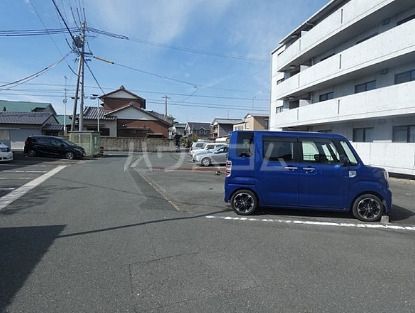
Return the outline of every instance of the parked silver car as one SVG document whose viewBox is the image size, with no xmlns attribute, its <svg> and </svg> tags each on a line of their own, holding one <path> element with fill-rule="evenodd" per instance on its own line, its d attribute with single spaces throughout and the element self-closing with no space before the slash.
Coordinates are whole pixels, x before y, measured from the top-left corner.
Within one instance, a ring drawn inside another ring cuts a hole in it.
<svg viewBox="0 0 415 313">
<path fill-rule="evenodd" d="M 229 146 L 223 146 L 214 150 L 201 154 L 195 156 L 195 162 L 198 163 L 203 166 L 209 166 L 213 164 L 218 165 L 222 164 L 226 164 L 227 159 L 228 147 Z"/>
<path fill-rule="evenodd" d="M 0 162 L 3 161 L 12 161 L 13 159 L 13 153 L 10 148 L 10 147 L 5 144 L 1 142 L 0 143 Z"/>
</svg>

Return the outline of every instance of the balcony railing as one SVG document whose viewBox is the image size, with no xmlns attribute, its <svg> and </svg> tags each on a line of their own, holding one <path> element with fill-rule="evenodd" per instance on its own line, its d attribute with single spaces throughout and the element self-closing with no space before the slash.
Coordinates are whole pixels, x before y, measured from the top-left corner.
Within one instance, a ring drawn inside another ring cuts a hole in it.
<svg viewBox="0 0 415 313">
<path fill-rule="evenodd" d="M 277 113 L 275 119 L 276 123 L 274 126 L 280 128 L 309 125 L 367 118 L 382 117 L 415 113 L 415 106 L 414 102 L 415 90 L 415 82 L 410 82 L 402 84 L 395 85 L 339 98 L 312 104 L 294 109 Z"/>
<path fill-rule="evenodd" d="M 362 0 L 360 1 L 351 1 L 347 3 L 318 24 L 308 32 L 303 32 L 302 36 L 285 50 L 279 57 L 278 62 L 278 68 L 281 69 L 312 48 L 350 26 L 381 8 L 394 1 L 395 0 Z"/>
<path fill-rule="evenodd" d="M 296 92 L 328 82 L 333 79 L 389 60 L 415 51 L 415 36 L 413 35 L 415 27 L 415 19 L 404 24 L 395 27 L 389 30 L 350 48 L 296 74 L 275 87 L 275 94 L 278 99 L 288 96 Z"/>
</svg>

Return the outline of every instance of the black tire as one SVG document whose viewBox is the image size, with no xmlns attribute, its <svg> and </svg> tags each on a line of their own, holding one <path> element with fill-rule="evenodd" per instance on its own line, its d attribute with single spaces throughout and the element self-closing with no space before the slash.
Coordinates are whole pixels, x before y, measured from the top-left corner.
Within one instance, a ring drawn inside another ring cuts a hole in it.
<svg viewBox="0 0 415 313">
<path fill-rule="evenodd" d="M 352 210 L 353 216 L 361 221 L 366 222 L 375 222 L 380 220 L 384 212 L 384 206 L 382 200 L 378 197 L 372 194 L 363 194 L 356 199 L 353 204 L 353 208 Z"/>
<path fill-rule="evenodd" d="M 31 149 L 30 149 L 27 154 L 29 157 L 33 157 L 37 156 L 37 154 L 35 150 Z"/>
<path fill-rule="evenodd" d="M 249 215 L 253 214 L 256 210 L 258 206 L 258 201 L 256 196 L 252 191 L 248 190 L 238 190 L 232 195 L 231 200 L 231 206 L 235 213 L 239 215 Z"/>
<path fill-rule="evenodd" d="M 206 167 L 210 166 L 211 165 L 211 161 L 210 158 L 206 157 L 201 160 L 201 165 L 205 166 Z"/>
<path fill-rule="evenodd" d="M 73 160 L 74 158 L 74 153 L 72 152 L 66 152 L 65 154 L 65 158 L 69 160 Z"/>
</svg>

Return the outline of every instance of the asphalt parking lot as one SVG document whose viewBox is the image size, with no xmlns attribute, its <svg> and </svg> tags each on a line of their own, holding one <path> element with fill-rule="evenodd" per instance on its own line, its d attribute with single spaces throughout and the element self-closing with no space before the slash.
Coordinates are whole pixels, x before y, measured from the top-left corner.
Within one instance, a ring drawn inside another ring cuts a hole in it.
<svg viewBox="0 0 415 313">
<path fill-rule="evenodd" d="M 22 152 L 14 152 L 14 161 L 0 163 L 0 197 L 1 197 L 9 193 L 30 181 L 46 173 L 59 165 L 69 165 L 77 162 L 80 160 L 69 160 L 53 158 L 33 157 L 34 158 L 25 157 Z"/>
<path fill-rule="evenodd" d="M 142 176 L 170 201 L 175 205 L 176 209 L 180 211 L 201 213 L 218 210 L 226 210 L 226 206 L 223 201 L 224 167 L 220 166 L 202 167 L 192 162 L 190 156 L 184 153 L 178 154 L 165 153 L 159 154 L 151 153 L 141 160 L 139 156 L 133 158 L 136 162 L 130 163 Z M 415 196 L 415 180 L 390 178 L 390 184 L 393 194 L 393 209 L 390 215 L 391 222 L 408 225 L 415 225 L 415 204 L 413 200 Z M 271 209 L 262 209 L 255 215 L 264 218 L 285 218 L 318 221 L 358 222 L 349 213 L 340 213 L 297 210 Z M 229 207 L 224 215 L 235 216 Z M 221 172 L 219 176 L 217 171 Z"/>
<path fill-rule="evenodd" d="M 8 205 L 0 214 L 0 312 L 250 312 L 413 312 L 415 283 L 413 267 L 415 224 L 413 198 L 414 182 L 391 179 L 395 197 L 395 209 L 391 224 L 360 223 L 346 214 L 321 213 L 281 210 L 264 210 L 251 217 L 239 217 L 223 203 L 223 174 L 217 175 L 214 167 L 201 170 L 185 155 L 170 153 L 130 154 L 108 154 L 96 160 L 72 161 L 53 159 L 23 159 L 4 167 L 15 171 L 2 170 L 0 177 L 10 178 L 25 174 L 39 177 L 35 170 L 53 172 L 56 168 L 65 167 Z"/>
</svg>

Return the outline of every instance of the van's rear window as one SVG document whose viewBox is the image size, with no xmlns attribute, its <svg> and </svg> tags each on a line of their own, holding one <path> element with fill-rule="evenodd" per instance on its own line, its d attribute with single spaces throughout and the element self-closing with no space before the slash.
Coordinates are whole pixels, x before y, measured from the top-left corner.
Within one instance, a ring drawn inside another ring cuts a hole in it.
<svg viewBox="0 0 415 313">
<path fill-rule="evenodd" d="M 253 155 L 253 133 L 251 132 L 238 132 L 237 143 L 236 149 L 236 153 L 238 157 L 249 157 Z"/>
</svg>

